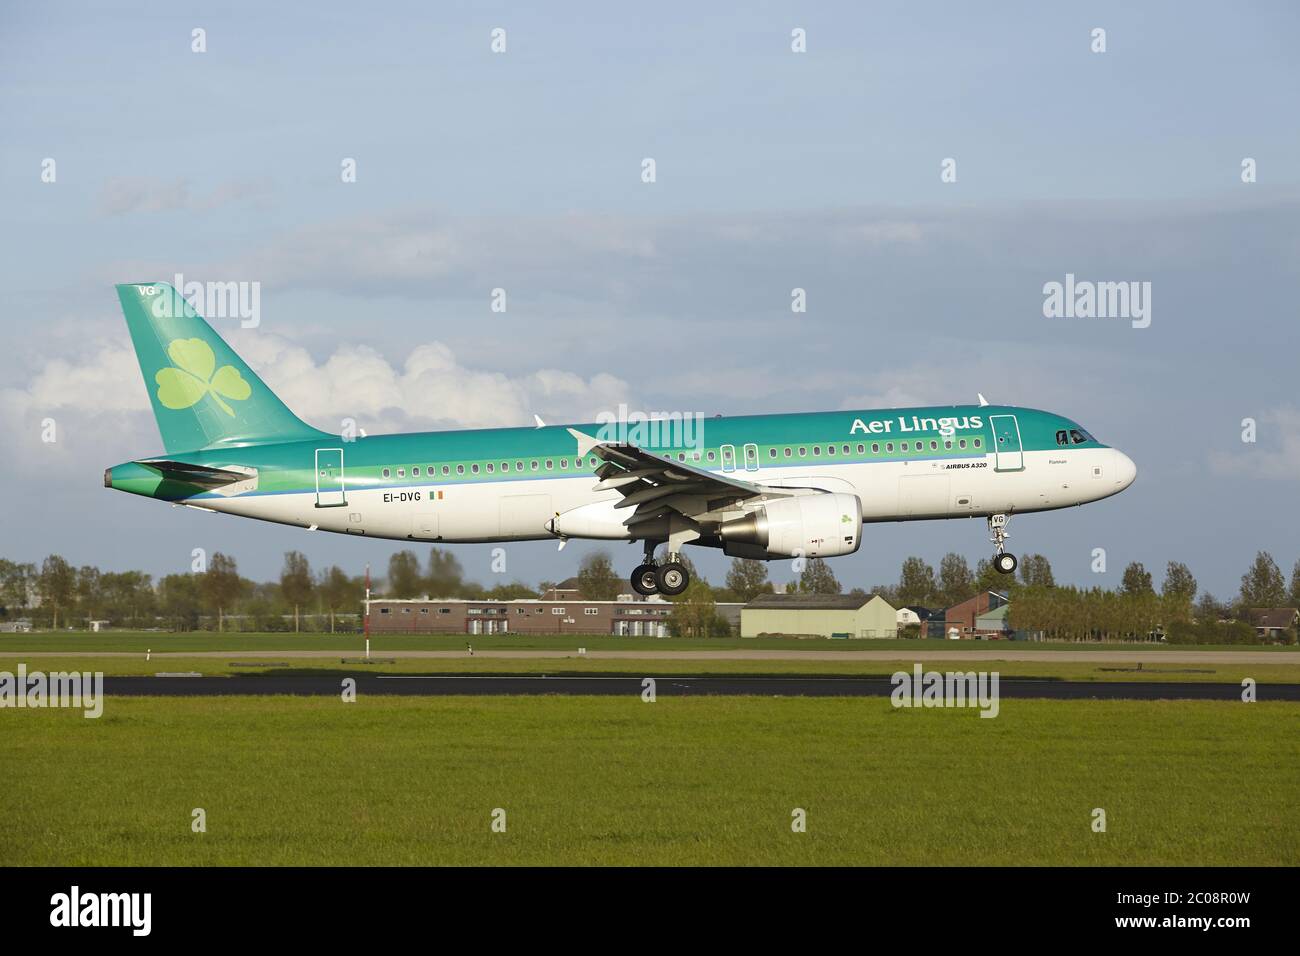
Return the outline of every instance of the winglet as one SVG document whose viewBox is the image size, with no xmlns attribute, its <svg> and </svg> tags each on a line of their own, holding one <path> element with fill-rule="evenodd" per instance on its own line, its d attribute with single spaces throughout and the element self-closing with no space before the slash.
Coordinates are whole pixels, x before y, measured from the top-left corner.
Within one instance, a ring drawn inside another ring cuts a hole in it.
<svg viewBox="0 0 1300 956">
<path fill-rule="evenodd" d="M 981 407 L 989 406 L 989 403 L 985 397 L 981 393 L 977 393 L 978 400 Z"/>
<path fill-rule="evenodd" d="M 591 450 L 599 445 L 606 444 L 604 440 L 598 439 L 572 428 L 566 430 L 578 441 L 578 458 L 586 457 Z"/>
<path fill-rule="evenodd" d="M 535 426 L 536 428 L 540 428 L 547 427 L 545 423 L 539 415 L 534 414 Z"/>
</svg>

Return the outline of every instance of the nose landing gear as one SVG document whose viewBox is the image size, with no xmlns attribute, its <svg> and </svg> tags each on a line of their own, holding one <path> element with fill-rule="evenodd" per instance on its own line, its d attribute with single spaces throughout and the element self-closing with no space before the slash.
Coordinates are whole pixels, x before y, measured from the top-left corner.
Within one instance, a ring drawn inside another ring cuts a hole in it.
<svg viewBox="0 0 1300 956">
<path fill-rule="evenodd" d="M 996 514 L 988 517 L 987 521 L 990 533 L 990 540 L 995 544 L 995 552 L 993 560 L 993 567 L 999 572 L 1005 574 L 1011 574 L 1015 572 L 1018 562 L 1014 554 L 1004 551 L 1005 542 L 1009 536 L 1008 527 L 1010 518 L 1009 514 Z"/>
</svg>

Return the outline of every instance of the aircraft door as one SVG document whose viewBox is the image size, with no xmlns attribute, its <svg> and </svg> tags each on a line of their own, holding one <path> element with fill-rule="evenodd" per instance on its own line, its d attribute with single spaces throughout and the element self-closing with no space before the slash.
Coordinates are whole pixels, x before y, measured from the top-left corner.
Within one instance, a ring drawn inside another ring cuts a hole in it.
<svg viewBox="0 0 1300 956">
<path fill-rule="evenodd" d="M 759 467 L 759 454 L 757 444 L 750 443 L 743 446 L 744 460 L 744 466 L 746 471 L 757 471 Z"/>
<path fill-rule="evenodd" d="M 720 447 L 721 464 L 723 472 L 730 473 L 735 471 L 736 462 L 736 458 L 734 445 L 729 444 L 725 444 Z"/>
<path fill-rule="evenodd" d="M 317 494 L 316 507 L 338 507 L 347 505 L 343 464 L 343 451 L 340 447 L 332 449 L 316 449 L 315 456 L 316 488 Z"/>
<path fill-rule="evenodd" d="M 1023 451 L 1017 418 L 1012 414 L 991 415 L 989 421 L 993 434 L 996 471 L 1019 471 L 1024 469 Z"/>
</svg>

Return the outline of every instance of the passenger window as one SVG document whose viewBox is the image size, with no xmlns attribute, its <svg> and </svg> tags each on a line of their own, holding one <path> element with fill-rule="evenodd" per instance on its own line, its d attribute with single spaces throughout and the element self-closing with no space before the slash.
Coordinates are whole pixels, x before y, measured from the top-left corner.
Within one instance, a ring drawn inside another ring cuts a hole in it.
<svg viewBox="0 0 1300 956">
<path fill-rule="evenodd" d="M 799 457 L 806 457 L 807 451 L 806 447 L 800 447 L 798 450 Z"/>
<path fill-rule="evenodd" d="M 978 448 L 982 447 L 982 438 L 976 437 L 973 441 L 974 447 Z"/>
<path fill-rule="evenodd" d="M 441 471 L 444 476 L 449 475 L 450 471 L 448 464 L 441 466 Z"/>
<path fill-rule="evenodd" d="M 878 454 L 880 450 L 879 443 L 872 443 L 872 454 Z"/>
<path fill-rule="evenodd" d="M 894 450 L 894 446 L 892 442 L 888 442 L 890 443 L 886 443 L 886 451 L 892 453 Z"/>
<path fill-rule="evenodd" d="M 860 456 L 865 453 L 865 448 L 864 444 L 857 444 L 857 452 Z"/>
<path fill-rule="evenodd" d="M 458 475 L 464 475 L 465 471 L 465 468 L 463 464 L 458 464 L 456 467 L 456 471 Z"/>
<path fill-rule="evenodd" d="M 784 457 L 789 458 L 792 452 L 791 448 L 788 447 L 784 449 Z"/>
<path fill-rule="evenodd" d="M 490 462 L 486 464 L 486 470 L 489 474 L 494 472 L 494 463 Z"/>
<path fill-rule="evenodd" d="M 520 472 L 524 471 L 524 463 L 521 461 L 515 461 L 515 470 Z"/>
<path fill-rule="evenodd" d="M 707 460 L 711 462 L 715 460 L 715 453 L 712 451 L 707 451 Z"/>
<path fill-rule="evenodd" d="M 415 465 L 412 469 L 412 477 L 420 477 L 420 467 Z"/>
<path fill-rule="evenodd" d="M 549 459 L 545 461 L 545 467 L 547 471 L 553 470 L 554 466 L 554 461 Z"/>
<path fill-rule="evenodd" d="M 930 446 L 931 450 L 937 450 L 937 441 L 931 439 Z M 964 448 L 964 441 L 963 446 Z"/>
<path fill-rule="evenodd" d="M 405 478 L 405 468 L 397 468 L 397 478 Z"/>
<path fill-rule="evenodd" d="M 500 470 L 504 473 L 510 471 L 509 462 L 507 461 L 502 461 L 500 464 Z"/>
<path fill-rule="evenodd" d="M 813 446 L 813 452 L 814 456 L 818 456 L 821 454 L 821 450 L 819 446 Z"/>
<path fill-rule="evenodd" d="M 529 463 L 532 471 L 537 471 L 539 467 L 539 464 L 537 460 L 533 460 Z"/>
<path fill-rule="evenodd" d="M 382 468 L 382 477 L 386 479 L 390 477 L 391 473 L 389 468 Z"/>
<path fill-rule="evenodd" d="M 560 469 L 567 469 L 568 465 L 567 459 L 560 459 Z"/>
<path fill-rule="evenodd" d="M 903 452 L 907 452 L 909 449 L 909 442 L 902 442 L 899 449 Z"/>
<path fill-rule="evenodd" d="M 777 459 L 777 450 L 773 448 L 769 450 L 769 459 Z"/>
<path fill-rule="evenodd" d="M 471 464 L 471 470 L 473 474 L 479 474 L 479 464 Z"/>
</svg>

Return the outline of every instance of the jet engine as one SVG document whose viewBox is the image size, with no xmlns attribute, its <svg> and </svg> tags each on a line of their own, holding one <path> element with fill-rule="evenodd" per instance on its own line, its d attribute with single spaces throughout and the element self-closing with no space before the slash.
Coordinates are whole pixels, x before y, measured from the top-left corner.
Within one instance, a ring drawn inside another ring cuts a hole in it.
<svg viewBox="0 0 1300 956">
<path fill-rule="evenodd" d="M 790 557 L 830 557 L 851 554 L 857 551 L 861 541 L 862 519 L 861 503 L 856 495 L 841 493 L 821 493 L 774 499 L 759 506 L 743 517 L 725 522 L 719 528 L 724 554 L 765 560 Z"/>
</svg>

